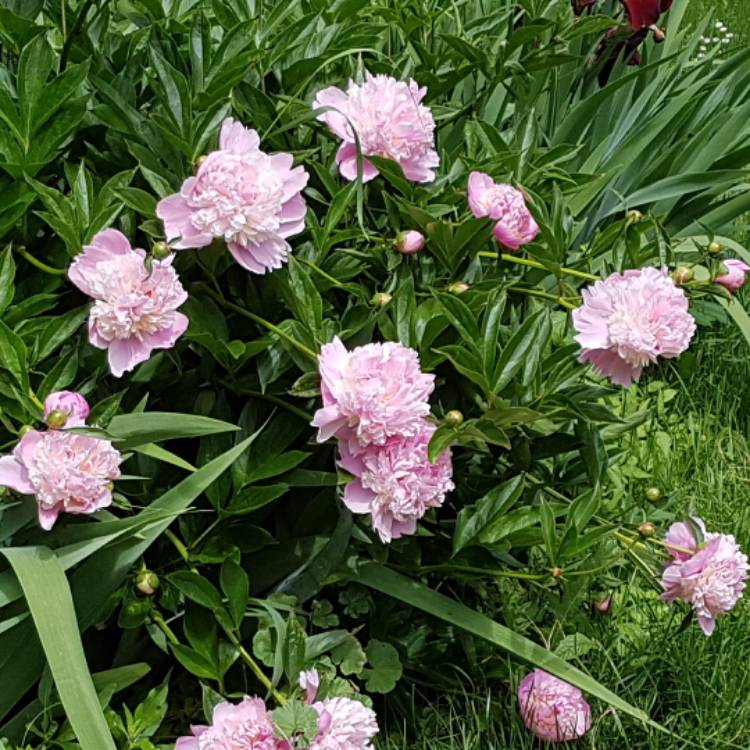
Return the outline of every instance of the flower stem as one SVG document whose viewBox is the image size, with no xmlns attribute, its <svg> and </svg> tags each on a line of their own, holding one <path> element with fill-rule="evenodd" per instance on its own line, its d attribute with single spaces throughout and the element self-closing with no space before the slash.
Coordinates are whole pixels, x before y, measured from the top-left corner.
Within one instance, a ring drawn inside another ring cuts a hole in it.
<svg viewBox="0 0 750 750">
<path fill-rule="evenodd" d="M 452 570 L 463 572 L 526 580 L 544 580 L 549 576 L 518 571 L 514 571 L 495 569 L 489 569 L 465 565 L 443 564 L 438 565 L 422 566 L 418 569 L 420 573 L 427 572 L 447 571 Z"/>
<path fill-rule="evenodd" d="M 551 272 L 548 268 L 541 263 L 532 259 L 512 255 L 512 254 L 503 253 L 498 256 L 504 261 Z M 567 267 L 559 267 L 558 273 L 564 275 L 568 275 L 583 279 L 594 281 L 599 280 L 599 276 Z M 498 253 L 486 251 L 479 251 L 478 256 L 497 259 Z"/>
<path fill-rule="evenodd" d="M 508 287 L 509 291 L 525 294 L 551 300 L 556 302 L 567 309 L 576 309 L 578 306 L 569 301 L 570 298 L 559 296 L 539 290 L 522 287 L 510 286 L 512 287 Z"/>
<path fill-rule="evenodd" d="M 59 269 L 48 265 L 31 255 L 24 246 L 18 245 L 15 249 L 18 254 L 41 271 L 51 275 L 61 276 L 67 274 L 67 269 Z"/>
</svg>

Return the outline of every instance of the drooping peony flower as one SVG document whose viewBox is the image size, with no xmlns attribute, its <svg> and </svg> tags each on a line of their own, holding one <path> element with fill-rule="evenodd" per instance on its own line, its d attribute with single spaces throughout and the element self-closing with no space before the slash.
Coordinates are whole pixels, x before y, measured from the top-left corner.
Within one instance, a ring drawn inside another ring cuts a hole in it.
<svg viewBox="0 0 750 750">
<path fill-rule="evenodd" d="M 727 259 L 722 262 L 728 272 L 717 277 L 713 280 L 724 287 L 732 294 L 742 287 L 745 282 L 747 272 L 750 271 L 750 266 L 738 259 Z"/>
<path fill-rule="evenodd" d="M 222 124 L 218 149 L 208 155 L 198 168 L 196 175 L 185 180 L 179 193 L 164 198 L 157 205 L 156 215 L 163 220 L 167 238 L 175 249 L 206 247 L 216 238 L 223 239 L 237 262 L 252 273 L 264 274 L 267 270 L 279 268 L 287 259 L 291 248 L 286 239 L 303 231 L 306 208 L 301 192 L 307 183 L 309 175 L 302 166 L 293 168 L 293 156 L 287 153 L 267 154 L 260 150 L 258 132 L 246 128 L 228 117 Z"/>
<path fill-rule="evenodd" d="M 108 359 L 111 372 L 116 378 L 149 358 L 152 350 L 171 348 L 186 329 L 189 319 L 176 309 L 187 300 L 187 295 L 171 265 L 171 258 L 161 261 L 154 260 L 150 272 L 145 263 L 146 251 L 132 247 L 126 237 L 118 230 L 108 229 L 96 234 L 92 240 L 74 260 L 68 272 L 70 280 L 83 292 L 95 300 L 89 316 L 89 339 L 94 346 L 108 350 Z"/>
<path fill-rule="evenodd" d="M 31 430 L 23 436 L 11 455 L 0 458 L 0 483 L 22 494 L 35 495 L 38 506 L 39 525 L 50 531 L 61 512 L 76 514 L 87 514 L 110 505 L 112 501 L 111 482 L 120 476 L 119 465 L 123 458 L 109 441 L 61 430 L 42 432 Z"/>
<path fill-rule="evenodd" d="M 366 73 L 364 84 L 356 84 L 350 81 L 346 92 L 336 87 L 329 87 L 318 92 L 313 104 L 313 108 L 329 107 L 333 108 L 317 116 L 318 120 L 326 123 L 333 133 L 343 140 L 336 157 L 341 175 L 349 180 L 357 179 L 357 148 L 354 132 L 358 136 L 363 160 L 363 181 L 369 181 L 379 174 L 378 169 L 364 157 L 371 156 L 385 157 L 398 163 L 407 179 L 417 182 L 429 182 L 435 178 L 434 170 L 439 164 L 439 157 L 435 149 L 434 135 L 435 123 L 430 109 L 422 104 L 427 89 L 419 86 L 414 80 L 403 82 L 389 76 Z"/>
<path fill-rule="evenodd" d="M 90 411 L 89 405 L 85 398 L 78 392 L 66 391 L 59 391 L 48 394 L 44 402 L 44 419 L 49 420 L 51 413 L 56 412 L 65 415 L 64 425 L 48 425 L 52 427 L 62 426 L 68 428 L 79 427 L 84 426 Z"/>
<path fill-rule="evenodd" d="M 404 254 L 409 255 L 415 254 L 423 248 L 425 243 L 425 238 L 421 233 L 415 230 L 409 230 L 400 233 L 396 239 L 396 246 L 399 251 Z"/>
<path fill-rule="evenodd" d="M 354 456 L 344 441 L 340 445 L 340 466 L 356 477 L 345 488 L 343 501 L 353 513 L 371 514 L 372 526 L 384 543 L 390 543 L 392 539 L 415 533 L 418 520 L 431 508 L 441 507 L 446 495 L 453 490 L 451 453 L 446 449 L 433 465 L 428 459 L 427 448 L 436 426 L 423 420 L 418 435 L 409 438 L 392 437 L 382 446 L 373 445 Z"/>
<path fill-rule="evenodd" d="M 584 735 L 591 728 L 591 710 L 581 691 L 568 683 L 540 669 L 535 669 L 522 680 L 518 688 L 518 698 L 520 714 L 525 724 L 539 739 L 553 743 L 574 740 Z"/>
<path fill-rule="evenodd" d="M 318 670 L 314 668 L 301 672 L 299 676 L 299 684 L 301 689 L 305 692 L 304 703 L 309 704 L 314 703 L 316 697 L 320 686 L 320 676 Z"/>
<path fill-rule="evenodd" d="M 274 736 L 274 728 L 270 713 L 261 699 L 247 697 L 237 705 L 226 702 L 220 703 L 214 708 L 211 726 L 191 726 L 192 736 L 179 737 L 174 750 L 290 750 L 289 743 L 278 739 Z"/>
<path fill-rule="evenodd" d="M 373 750 L 372 739 L 379 731 L 376 714 L 359 701 L 344 697 L 335 697 L 312 704 L 319 715 L 317 735 L 310 745 L 308 750 Z"/>
<path fill-rule="evenodd" d="M 657 361 L 658 357 L 671 358 L 676 357 L 687 349 L 695 331 L 695 321 L 688 311 L 688 302 L 683 290 L 677 287 L 665 269 L 647 268 L 612 274 L 605 279 L 596 282 L 582 291 L 583 304 L 572 313 L 573 325 L 577 332 L 575 338 L 584 350 L 578 360 L 590 362 L 596 371 L 610 378 L 613 382 L 628 387 L 632 381 L 638 381 L 643 368 Z"/>
<path fill-rule="evenodd" d="M 474 216 L 478 218 L 488 217 L 497 221 L 493 233 L 500 244 L 510 249 L 517 249 L 521 246 L 530 242 L 538 235 L 539 227 L 527 207 L 523 193 L 509 184 L 495 183 L 489 175 L 475 171 L 470 174 L 468 182 L 468 202 Z"/>
<path fill-rule="evenodd" d="M 665 591 L 661 598 L 667 601 L 679 600 L 693 605 L 701 628 L 707 636 L 714 632 L 717 617 L 733 609 L 745 588 L 750 568 L 747 557 L 741 550 L 733 535 L 705 532 L 705 525 L 701 519 L 695 517 L 694 521 L 703 533 L 703 542 L 699 544 L 693 529 L 686 521 L 672 524 L 665 538 L 673 560 L 663 572 L 661 583 Z"/>
<path fill-rule="evenodd" d="M 323 407 L 315 413 L 312 425 L 318 428 L 318 441 L 322 442 L 334 436 L 349 443 L 349 450 L 355 453 L 371 444 L 383 445 L 390 436 L 404 437 L 415 436 L 422 428 L 422 419 L 429 414 L 428 398 L 434 388 L 434 375 L 421 372 L 417 352 L 398 343 L 390 342 L 368 344 L 348 351 L 336 337 L 333 342 L 322 346 L 319 356 Z"/>
</svg>

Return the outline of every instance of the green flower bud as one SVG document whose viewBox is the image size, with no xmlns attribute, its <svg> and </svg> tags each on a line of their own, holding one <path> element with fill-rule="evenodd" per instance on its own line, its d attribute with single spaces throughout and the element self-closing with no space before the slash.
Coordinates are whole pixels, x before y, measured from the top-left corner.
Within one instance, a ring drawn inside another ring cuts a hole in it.
<svg viewBox="0 0 750 750">
<path fill-rule="evenodd" d="M 452 294 L 459 295 L 464 293 L 470 289 L 469 285 L 465 282 L 456 282 L 451 284 L 448 288 L 448 292 Z"/>
<path fill-rule="evenodd" d="M 377 307 L 384 307 L 392 301 L 392 294 L 385 292 L 381 292 L 375 294 L 370 302 Z"/>
<path fill-rule="evenodd" d="M 155 260 L 164 260 L 169 257 L 172 253 L 172 249 L 167 243 L 163 241 L 159 241 L 153 245 L 151 250 L 151 254 Z"/>
<path fill-rule="evenodd" d="M 643 219 L 643 215 L 640 211 L 636 210 L 631 210 L 626 213 L 626 220 L 627 224 L 631 224 L 639 222 Z"/>
<path fill-rule="evenodd" d="M 64 411 L 56 408 L 47 415 L 46 422 L 49 427 L 55 429 L 59 429 L 65 426 L 69 415 Z"/>
<path fill-rule="evenodd" d="M 445 416 L 445 422 L 448 424 L 456 427 L 461 425 L 464 421 L 464 417 L 462 413 L 458 410 L 450 410 Z"/>
<path fill-rule="evenodd" d="M 553 578 L 558 579 L 562 577 L 563 573 L 562 569 L 558 567 L 554 567 L 551 571 L 551 574 Z"/>
<path fill-rule="evenodd" d="M 199 156 L 195 161 L 195 167 L 199 167 L 205 162 L 208 157 L 206 154 Z"/>
<path fill-rule="evenodd" d="M 25 435 L 31 431 L 35 429 L 32 425 L 23 425 L 19 430 L 18 434 L 19 438 L 21 438 Z"/>
<path fill-rule="evenodd" d="M 722 249 L 720 244 L 714 241 L 708 245 L 708 253 L 712 255 L 718 255 Z"/>
<path fill-rule="evenodd" d="M 693 279 L 694 273 L 692 269 L 680 265 L 671 275 L 671 276 L 676 285 L 680 286 L 687 283 Z"/>
<path fill-rule="evenodd" d="M 136 580 L 136 588 L 143 594 L 147 596 L 153 596 L 159 587 L 160 583 L 157 574 L 150 570 L 146 569 L 142 569 L 138 574 Z"/>
<path fill-rule="evenodd" d="M 638 530 L 640 535 L 646 538 L 653 537 L 656 532 L 656 528 L 653 523 L 648 522 L 644 522 L 639 525 Z"/>
<path fill-rule="evenodd" d="M 657 502 L 661 499 L 662 495 L 660 488 L 655 486 L 650 486 L 652 487 L 647 487 L 644 491 L 645 496 L 648 501 L 653 503 Z"/>
</svg>

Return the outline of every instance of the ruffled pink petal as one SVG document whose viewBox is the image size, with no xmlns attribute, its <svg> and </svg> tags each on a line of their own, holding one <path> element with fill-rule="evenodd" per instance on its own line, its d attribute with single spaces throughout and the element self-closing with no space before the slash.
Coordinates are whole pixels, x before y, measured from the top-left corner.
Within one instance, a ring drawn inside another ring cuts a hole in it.
<svg viewBox="0 0 750 750">
<path fill-rule="evenodd" d="M 157 217 L 163 221 L 167 240 L 175 249 L 197 248 L 204 247 L 210 244 L 213 239 L 211 235 L 201 233 L 191 222 L 192 210 L 183 194 L 177 193 L 160 200 L 156 209 Z"/>
<path fill-rule="evenodd" d="M 326 441 L 335 435 L 346 423 L 346 418 L 342 416 L 336 406 L 328 406 L 320 409 L 316 411 L 311 424 L 319 430 L 317 437 L 317 441 L 321 443 Z"/>
<path fill-rule="evenodd" d="M 235 242 L 229 242 L 228 247 L 235 260 L 245 269 L 258 274 L 265 274 L 267 270 L 280 268 L 286 259 L 291 248 L 283 238 L 275 236 L 256 244 L 245 246 Z"/>
<path fill-rule="evenodd" d="M 38 518 L 41 528 L 46 531 L 51 531 L 59 516 L 60 510 L 58 506 L 51 508 L 45 508 L 40 505 L 38 507 Z"/>
<path fill-rule="evenodd" d="M 108 359 L 110 370 L 113 376 L 120 377 L 126 372 L 133 370 L 137 365 L 147 360 L 151 354 L 152 348 L 144 341 L 133 338 L 132 339 L 118 340 L 113 341 L 109 344 L 108 351 Z"/>
<path fill-rule="evenodd" d="M 21 494 L 33 494 L 35 488 L 31 484 L 28 477 L 28 473 L 25 468 L 17 459 L 15 455 L 0 457 L 0 485 L 7 487 Z"/>
<path fill-rule="evenodd" d="M 484 218 L 490 214 L 483 202 L 486 192 L 495 184 L 489 175 L 476 171 L 470 173 L 468 180 L 468 202 L 471 210 L 475 217 L 480 218 Z"/>
<path fill-rule="evenodd" d="M 605 376 L 609 377 L 613 383 L 629 387 L 633 381 L 638 382 L 641 374 L 641 368 L 630 365 L 615 352 L 608 349 L 584 351 L 579 357 L 579 361 L 591 363 L 596 371 Z"/>
<path fill-rule="evenodd" d="M 340 138 L 345 139 L 350 139 L 351 135 L 347 120 L 344 115 L 348 110 L 348 97 L 346 93 L 337 87 L 331 86 L 318 92 L 313 103 L 313 108 L 318 109 L 324 107 L 329 107 L 333 108 L 317 116 L 317 119 L 326 123 L 331 130 Z"/>
<path fill-rule="evenodd" d="M 350 511 L 357 514 L 366 514 L 370 512 L 372 508 L 372 502 L 375 496 L 373 492 L 363 487 L 359 480 L 355 479 L 348 483 L 345 488 L 343 498 L 343 502 Z"/>
<path fill-rule="evenodd" d="M 699 624 L 701 628 L 705 635 L 710 636 L 712 635 L 715 629 L 716 624 L 716 620 L 714 618 L 706 616 L 699 616 L 698 618 Z"/>
<path fill-rule="evenodd" d="M 342 143 L 337 152 L 336 156 L 336 160 L 339 165 L 339 170 L 341 175 L 348 180 L 353 181 L 357 179 L 357 152 L 356 145 L 352 143 Z M 373 164 L 363 157 L 362 164 L 363 173 L 362 178 L 363 182 L 367 182 L 375 178 L 380 172 Z"/>
<path fill-rule="evenodd" d="M 245 127 L 231 117 L 224 120 L 222 126 L 219 141 L 219 148 L 239 155 L 254 151 L 259 149 L 260 141 L 259 137 L 256 131 Z"/>
</svg>

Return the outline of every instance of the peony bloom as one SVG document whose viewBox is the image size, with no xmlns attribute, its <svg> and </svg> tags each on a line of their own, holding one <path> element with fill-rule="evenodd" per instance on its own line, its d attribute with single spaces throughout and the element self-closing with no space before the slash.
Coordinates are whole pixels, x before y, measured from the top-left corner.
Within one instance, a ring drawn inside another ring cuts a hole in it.
<svg viewBox="0 0 750 750">
<path fill-rule="evenodd" d="M 61 512 L 76 514 L 87 514 L 110 505 L 112 501 L 111 482 L 120 476 L 119 465 L 123 458 L 109 441 L 60 430 L 41 432 L 31 430 L 23 436 L 11 455 L 0 458 L 0 483 L 20 493 L 36 496 L 40 526 L 50 531 Z"/>
<path fill-rule="evenodd" d="M 318 441 L 322 442 L 334 436 L 349 442 L 350 452 L 356 452 L 372 444 L 383 445 L 391 436 L 414 437 L 422 428 L 422 419 L 429 414 L 428 398 L 434 388 L 434 375 L 421 372 L 417 352 L 398 343 L 389 342 L 368 344 L 348 351 L 339 339 L 322 346 L 319 356 L 323 407 L 315 413 L 312 425 L 318 428 Z"/>
<path fill-rule="evenodd" d="M 706 635 L 714 633 L 716 617 L 733 609 L 743 592 L 750 567 L 747 556 L 743 554 L 733 535 L 705 532 L 705 524 L 697 517 L 694 521 L 703 533 L 703 542 L 699 544 L 690 525 L 685 522 L 673 523 L 665 538 L 673 560 L 664 571 L 661 582 L 665 592 L 661 597 L 667 601 L 679 600 L 693 605 L 701 628 Z"/>
<path fill-rule="evenodd" d="M 409 255 L 415 254 L 423 248 L 425 243 L 425 238 L 421 233 L 415 230 L 400 232 L 396 239 L 396 246 L 399 251 L 404 254 Z"/>
<path fill-rule="evenodd" d="M 66 416 L 66 418 L 63 426 L 69 428 L 84 426 L 90 411 L 89 405 L 85 398 L 78 392 L 66 391 L 52 392 L 47 396 L 44 402 L 44 419 L 47 420 L 52 412 L 60 412 Z"/>
<path fill-rule="evenodd" d="M 320 686 L 320 676 L 317 669 L 312 668 L 301 672 L 299 676 L 299 685 L 302 690 L 305 691 L 304 703 L 309 704 L 314 703 L 316 697 Z"/>
<path fill-rule="evenodd" d="M 488 217 L 497 221 L 493 233 L 500 244 L 513 250 L 532 241 L 538 235 L 539 227 L 527 207 L 523 193 L 509 184 L 495 183 L 489 175 L 475 171 L 470 174 L 468 182 L 468 200 L 470 208 L 475 217 L 480 218 Z"/>
<path fill-rule="evenodd" d="M 309 750 L 373 750 L 372 739 L 379 731 L 376 714 L 359 701 L 344 697 L 335 697 L 312 704 L 319 715 L 318 734 L 309 746 Z"/>
<path fill-rule="evenodd" d="M 333 133 L 343 140 L 336 157 L 341 175 L 349 180 L 357 179 L 357 147 L 354 132 L 358 135 L 362 156 L 363 181 L 369 181 L 379 174 L 378 169 L 364 157 L 371 156 L 385 157 L 398 163 L 407 179 L 416 182 L 429 182 L 435 178 L 434 170 L 439 164 L 439 157 L 435 149 L 434 134 L 435 124 L 430 109 L 421 104 L 427 90 L 419 87 L 415 81 L 403 82 L 389 76 L 366 73 L 364 84 L 350 82 L 346 92 L 336 87 L 330 87 L 319 91 L 313 103 L 314 108 L 328 107 L 333 108 L 319 115 L 317 119 L 327 124 Z"/>
<path fill-rule="evenodd" d="M 206 247 L 216 238 L 223 239 L 237 262 L 247 270 L 260 274 L 283 265 L 291 249 L 286 239 L 303 231 L 306 208 L 301 192 L 308 182 L 308 174 L 302 166 L 294 168 L 292 155 L 285 153 L 269 155 L 260 150 L 258 134 L 227 117 L 222 124 L 218 150 L 210 153 L 198 168 L 196 175 L 185 180 L 179 193 L 164 198 L 157 204 L 156 215 L 163 220 L 167 238 L 176 249 Z"/>
<path fill-rule="evenodd" d="M 100 231 L 75 259 L 68 270 L 69 278 L 80 290 L 95 300 L 89 316 L 89 340 L 95 347 L 108 350 L 108 359 L 111 372 L 118 377 L 148 359 L 153 350 L 173 347 L 188 325 L 188 318 L 176 310 L 188 298 L 171 263 L 171 258 L 161 261 L 153 260 L 150 272 L 145 263 L 146 252 L 140 248 L 133 249 L 125 236 L 116 229 Z"/>
<path fill-rule="evenodd" d="M 174 750 L 291 750 L 288 742 L 276 739 L 270 713 L 261 699 L 247 697 L 237 705 L 226 702 L 220 703 L 214 708 L 211 726 L 191 726 L 192 736 L 179 737 Z"/>
<path fill-rule="evenodd" d="M 340 466 L 356 477 L 345 488 L 343 502 L 354 513 L 362 514 L 371 513 L 372 526 L 384 543 L 390 543 L 392 539 L 415 533 L 418 520 L 431 508 L 440 507 L 444 501 L 446 494 L 453 490 L 451 452 L 447 450 L 441 454 L 435 463 L 430 463 L 427 453 L 428 444 L 436 428 L 432 423 L 422 421 L 419 433 L 412 438 L 392 437 L 382 446 L 373 445 L 354 456 L 344 441 L 340 445 Z"/>
<path fill-rule="evenodd" d="M 591 728 L 591 710 L 581 691 L 568 683 L 540 669 L 535 669 L 522 680 L 518 688 L 519 709 L 525 725 L 541 740 L 552 742 L 572 741 L 583 736 Z"/>
<path fill-rule="evenodd" d="M 728 271 L 724 274 L 718 276 L 714 279 L 715 283 L 719 284 L 726 288 L 731 293 L 736 292 L 745 283 L 747 271 L 750 271 L 750 266 L 737 259 L 727 259 L 722 262 Z"/>
<path fill-rule="evenodd" d="M 612 382 L 628 387 L 632 381 L 638 381 L 643 368 L 657 361 L 658 357 L 674 358 L 686 350 L 695 331 L 695 321 L 688 311 L 688 302 L 683 290 L 679 289 L 664 269 L 649 267 L 613 274 L 582 290 L 583 304 L 572 313 L 573 325 L 577 332 L 575 339 L 584 349 L 578 360 L 590 362 L 596 371 L 610 378 Z"/>
</svg>

